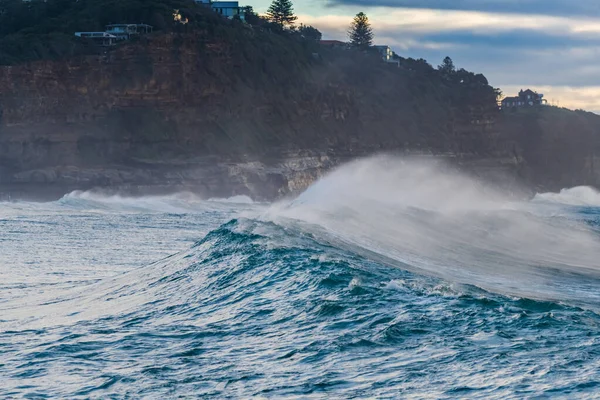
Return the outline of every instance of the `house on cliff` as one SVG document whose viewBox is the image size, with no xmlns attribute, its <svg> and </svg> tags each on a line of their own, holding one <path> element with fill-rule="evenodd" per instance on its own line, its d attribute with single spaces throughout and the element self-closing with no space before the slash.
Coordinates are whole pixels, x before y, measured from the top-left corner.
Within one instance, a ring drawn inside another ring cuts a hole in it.
<svg viewBox="0 0 600 400">
<path fill-rule="evenodd" d="M 244 21 L 245 18 L 243 8 L 239 6 L 239 1 L 223 1 L 201 0 L 195 0 L 196 3 L 204 5 L 212 8 L 214 12 L 226 18 L 231 19 L 237 17 Z"/>
<path fill-rule="evenodd" d="M 373 48 L 377 50 L 382 58 L 382 60 L 387 62 L 391 61 L 393 56 L 393 52 L 389 46 L 385 45 L 374 45 Z"/>
<path fill-rule="evenodd" d="M 152 33 L 153 27 L 149 25 L 145 24 L 112 24 L 106 26 L 106 33 L 107 33 L 116 37 L 120 40 L 127 40 L 134 36 Z"/>
<path fill-rule="evenodd" d="M 396 56 L 394 52 L 389 46 L 385 45 L 376 45 L 372 47 L 377 50 L 383 61 L 387 63 L 396 64 L 399 68 L 400 64 L 400 63 Z"/>
<path fill-rule="evenodd" d="M 133 36 L 137 36 L 150 33 L 153 31 L 153 27 L 146 24 L 114 24 L 106 26 L 106 30 L 103 32 L 75 32 L 75 36 L 93 40 L 97 45 L 104 46 L 112 46 L 118 41 L 130 39 Z"/>
<path fill-rule="evenodd" d="M 538 106 L 547 104 L 547 100 L 543 98 L 544 95 L 531 90 L 530 88 L 526 90 L 520 90 L 518 96 L 510 97 L 506 97 L 502 100 L 501 104 L 501 108 L 505 110 L 513 108 L 528 107 Z"/>
<path fill-rule="evenodd" d="M 389 46 L 385 45 L 375 45 L 370 47 L 370 49 L 378 52 L 382 60 L 389 63 L 398 64 L 399 66 L 399 62 L 394 58 L 395 54 Z M 336 49 L 349 49 L 351 45 L 348 43 L 337 40 L 320 40 L 320 44 L 323 46 Z"/>
<path fill-rule="evenodd" d="M 117 37 L 106 32 L 75 32 L 75 36 L 82 38 L 89 39 L 93 40 L 97 45 L 106 47 L 114 45 L 118 39 Z"/>
</svg>

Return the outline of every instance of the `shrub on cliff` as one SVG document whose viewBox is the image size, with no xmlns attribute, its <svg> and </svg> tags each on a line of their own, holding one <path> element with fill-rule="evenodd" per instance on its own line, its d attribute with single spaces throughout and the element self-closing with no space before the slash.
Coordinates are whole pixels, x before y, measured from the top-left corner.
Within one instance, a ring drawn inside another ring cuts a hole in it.
<svg viewBox="0 0 600 400">
<path fill-rule="evenodd" d="M 265 23 L 266 19 L 258 15 L 254 10 L 252 6 L 244 6 L 243 9 L 244 18 L 247 23 L 254 26 L 259 26 Z"/>
<path fill-rule="evenodd" d="M 317 29 L 312 26 L 306 25 L 301 24 L 299 28 L 298 29 L 299 34 L 304 38 L 308 40 L 315 41 L 317 42 L 321 40 L 322 36 L 321 32 Z"/>
</svg>

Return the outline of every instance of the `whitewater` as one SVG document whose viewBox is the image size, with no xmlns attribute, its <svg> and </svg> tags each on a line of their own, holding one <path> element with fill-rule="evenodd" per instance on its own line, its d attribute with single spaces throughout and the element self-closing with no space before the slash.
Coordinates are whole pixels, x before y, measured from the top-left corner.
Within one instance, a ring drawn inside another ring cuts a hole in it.
<svg viewBox="0 0 600 400">
<path fill-rule="evenodd" d="M 600 388 L 600 192 L 588 187 L 565 189 L 559 193 L 541 193 L 527 200 L 456 171 L 439 161 L 381 156 L 355 161 L 330 172 L 300 195 L 273 203 L 256 203 L 246 196 L 207 200 L 188 193 L 137 198 L 93 192 L 74 192 L 50 203 L 10 202 L 0 204 L 0 398 L 152 398 L 393 398 L 446 399 L 599 398 Z"/>
</svg>

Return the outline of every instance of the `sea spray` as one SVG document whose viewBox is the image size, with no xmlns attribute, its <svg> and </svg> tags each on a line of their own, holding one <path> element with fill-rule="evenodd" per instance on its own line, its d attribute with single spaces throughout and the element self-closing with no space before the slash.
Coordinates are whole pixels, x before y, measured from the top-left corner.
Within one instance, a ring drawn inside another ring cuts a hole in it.
<svg viewBox="0 0 600 400">
<path fill-rule="evenodd" d="M 600 192 L 592 187 L 582 186 L 573 188 L 563 189 L 558 193 L 539 193 L 535 196 L 534 201 L 544 203 L 552 203 L 575 206 L 600 207 Z"/>
<path fill-rule="evenodd" d="M 558 275 L 582 274 L 595 277 L 600 276 L 600 241 L 587 225 L 576 221 L 556 220 L 537 213 L 529 202 L 515 202 L 493 187 L 462 174 L 442 163 L 424 160 L 402 159 L 387 156 L 363 159 L 341 167 L 317 182 L 292 202 L 275 205 L 264 217 L 283 225 L 292 221 L 304 223 L 304 229 L 317 231 L 324 240 L 332 240 L 346 248 L 392 263 L 399 262 L 401 267 L 512 295 L 549 299 L 570 297 L 574 300 L 578 298 L 574 286 L 558 287 L 553 283 Z M 600 295 L 594 295 L 592 301 L 598 301 Z"/>
<path fill-rule="evenodd" d="M 210 209 L 229 208 L 228 203 L 244 206 L 253 205 L 252 199 L 247 196 L 235 196 L 228 198 L 212 198 L 207 200 L 191 192 L 181 192 L 170 194 L 158 195 L 135 196 L 101 192 L 103 191 L 75 191 L 65 195 L 56 203 L 63 208 L 114 211 L 137 212 L 179 213 L 200 212 Z"/>
<path fill-rule="evenodd" d="M 20 203 L 0 204 L 0 398 L 173 398 L 265 398 L 495 398 L 502 399 L 536 397 L 597 398 L 600 343 L 597 339 L 600 281 L 595 275 L 597 233 L 589 227 L 600 209 L 511 200 L 496 190 L 434 162 L 373 158 L 340 167 L 294 200 L 267 205 L 173 197 L 72 198 L 46 204 Z"/>
</svg>

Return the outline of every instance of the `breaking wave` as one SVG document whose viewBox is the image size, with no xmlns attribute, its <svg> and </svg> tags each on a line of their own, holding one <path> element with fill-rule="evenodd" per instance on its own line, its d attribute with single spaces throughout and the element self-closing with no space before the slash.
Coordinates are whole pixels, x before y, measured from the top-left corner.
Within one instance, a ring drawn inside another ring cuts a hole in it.
<svg viewBox="0 0 600 400">
<path fill-rule="evenodd" d="M 0 361 L 4 376 L 0 397 L 122 398 L 127 397 L 243 397 L 388 398 L 392 397 L 479 398 L 545 397 L 560 394 L 570 397 L 592 397 L 597 389 L 600 344 L 593 335 L 600 323 L 600 243 L 594 225 L 600 214 L 595 206 L 556 215 L 539 206 L 540 199 L 517 201 L 494 188 L 433 161 L 376 157 L 344 165 L 317 182 L 297 198 L 270 205 L 252 203 L 245 198 L 206 201 L 188 194 L 134 198 L 75 192 L 30 214 L 27 207 L 0 220 L 0 228 L 11 235 L 1 245 L 6 262 L 0 261 L 4 281 L 0 283 Z M 117 233 L 124 264 L 165 244 L 164 238 L 180 235 L 183 230 L 198 233 L 195 244 L 153 263 L 110 276 L 100 276 L 102 250 Z M 99 278 L 77 283 L 82 266 L 68 264 L 69 245 L 90 263 L 86 273 Z M 27 251 L 40 247 L 57 259 L 47 265 L 42 257 L 31 263 Z M 45 273 L 54 278 L 46 283 L 35 276 Z M 58 227 L 62 230 L 54 239 L 47 234 Z"/>
<path fill-rule="evenodd" d="M 57 202 L 59 206 L 72 208 L 123 211 L 152 212 L 183 213 L 199 211 L 217 207 L 227 203 L 242 205 L 250 205 L 254 203 L 251 198 L 247 196 L 235 196 L 228 198 L 213 198 L 206 200 L 192 193 L 184 192 L 166 195 L 129 196 L 117 194 L 108 194 L 96 191 L 74 191 L 64 196 Z"/>
<path fill-rule="evenodd" d="M 265 215 L 267 219 L 283 224 L 293 221 L 304 223 L 304 228 L 336 244 L 382 261 L 394 263 L 403 268 L 477 286 L 502 293 L 535 298 L 578 301 L 582 299 L 597 301 L 600 297 L 594 293 L 581 293 L 579 286 L 580 280 L 568 278 L 575 276 L 597 278 L 600 274 L 600 242 L 597 234 L 586 224 L 574 219 L 552 218 L 537 210 L 532 203 L 515 201 L 494 188 L 459 173 L 443 163 L 380 157 L 354 162 L 333 172 L 290 203 L 277 205 Z"/>
<path fill-rule="evenodd" d="M 600 207 L 600 192 L 592 187 L 584 186 L 560 190 L 560 193 L 547 193 L 537 194 L 534 199 L 534 201 L 567 205 L 574 206 L 579 206 Z"/>
</svg>

